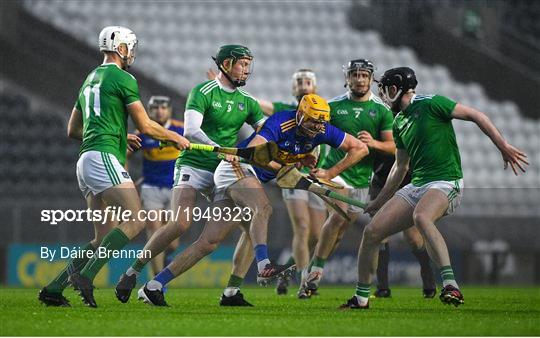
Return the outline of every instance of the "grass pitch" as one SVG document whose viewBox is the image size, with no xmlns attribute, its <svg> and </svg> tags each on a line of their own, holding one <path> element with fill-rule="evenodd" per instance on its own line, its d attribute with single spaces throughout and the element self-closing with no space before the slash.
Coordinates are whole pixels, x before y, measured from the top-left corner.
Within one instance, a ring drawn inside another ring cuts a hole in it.
<svg viewBox="0 0 540 338">
<path fill-rule="evenodd" d="M 320 296 L 307 300 L 298 300 L 295 296 L 295 289 L 291 288 L 288 296 L 277 296 L 273 289 L 250 287 L 242 289 L 246 299 L 255 304 L 254 308 L 226 308 L 217 306 L 222 289 L 171 289 L 165 295 L 170 308 L 151 307 L 132 298 L 128 304 L 122 304 L 117 301 L 111 288 L 96 290 L 97 309 L 85 308 L 76 294 L 71 290 L 64 292 L 73 305 L 69 308 L 48 308 L 38 303 L 36 289 L 0 288 L 0 335 L 5 336 L 35 335 L 42 336 L 154 336 L 285 336 L 290 335 L 313 336 L 375 336 L 379 335 L 418 336 L 472 336 L 486 335 L 503 336 L 540 336 L 540 288 L 516 288 L 464 287 L 465 304 L 457 308 L 442 304 L 437 298 L 429 300 L 421 298 L 421 290 L 414 288 L 392 288 L 393 297 L 389 299 L 376 299 L 371 301 L 369 310 L 340 311 L 335 308 L 352 295 L 354 287 L 342 288 L 322 287 Z"/>
</svg>

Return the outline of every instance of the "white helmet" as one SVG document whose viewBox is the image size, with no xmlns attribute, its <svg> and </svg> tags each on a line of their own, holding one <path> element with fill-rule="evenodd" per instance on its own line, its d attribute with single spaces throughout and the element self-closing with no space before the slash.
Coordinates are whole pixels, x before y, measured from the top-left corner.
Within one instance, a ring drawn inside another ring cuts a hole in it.
<svg viewBox="0 0 540 338">
<path fill-rule="evenodd" d="M 313 70 L 309 69 L 299 69 L 299 70 L 295 72 L 292 76 L 293 83 L 292 84 L 292 90 L 293 96 L 297 97 L 299 101 L 303 95 L 304 94 L 310 94 L 308 93 L 300 93 L 300 89 L 298 86 L 298 80 L 306 78 L 311 80 L 314 92 L 315 90 L 316 92 L 316 76 Z"/>
<path fill-rule="evenodd" d="M 134 32 L 128 28 L 120 26 L 107 26 L 100 31 L 99 38 L 99 47 L 101 52 L 106 51 L 115 52 L 119 55 L 130 65 L 132 64 L 135 58 L 135 54 L 138 42 L 137 38 Z M 122 56 L 118 51 L 119 46 L 123 43 L 126 44 L 128 51 L 128 55 Z"/>
</svg>

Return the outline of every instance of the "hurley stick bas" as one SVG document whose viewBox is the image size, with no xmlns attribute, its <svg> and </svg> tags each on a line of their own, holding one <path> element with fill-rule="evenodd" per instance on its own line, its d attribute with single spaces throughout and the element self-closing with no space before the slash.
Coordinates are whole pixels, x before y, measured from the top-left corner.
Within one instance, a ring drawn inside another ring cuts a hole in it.
<svg viewBox="0 0 540 338">
<path fill-rule="evenodd" d="M 311 182 L 305 177 L 293 166 L 285 166 L 280 169 L 277 175 L 277 185 L 282 188 L 307 190 L 316 193 L 317 195 L 324 196 L 344 202 L 353 205 L 363 208 L 365 208 L 366 204 L 362 202 L 337 193 L 327 188 L 323 187 Z"/>
</svg>

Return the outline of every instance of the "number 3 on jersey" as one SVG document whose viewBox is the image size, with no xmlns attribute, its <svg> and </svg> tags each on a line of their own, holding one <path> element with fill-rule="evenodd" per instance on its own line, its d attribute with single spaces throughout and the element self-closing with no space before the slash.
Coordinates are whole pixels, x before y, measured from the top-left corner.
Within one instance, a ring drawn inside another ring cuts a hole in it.
<svg viewBox="0 0 540 338">
<path fill-rule="evenodd" d="M 90 84 L 83 89 L 83 94 L 85 98 L 85 102 L 84 113 L 86 118 L 89 118 L 90 114 L 90 108 L 91 94 L 93 94 L 93 103 L 92 108 L 95 116 L 100 116 L 100 88 L 101 82 L 92 85 L 91 83 L 95 75 L 95 71 L 91 76 Z"/>
</svg>

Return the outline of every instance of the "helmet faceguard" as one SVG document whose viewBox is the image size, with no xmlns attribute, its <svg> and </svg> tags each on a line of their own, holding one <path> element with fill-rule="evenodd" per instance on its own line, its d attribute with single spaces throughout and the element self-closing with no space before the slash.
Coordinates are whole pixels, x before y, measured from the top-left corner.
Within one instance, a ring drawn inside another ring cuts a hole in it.
<svg viewBox="0 0 540 338">
<path fill-rule="evenodd" d="M 296 122 L 301 133 L 311 138 L 315 137 L 317 134 L 324 133 L 326 123 L 330 121 L 330 108 L 325 99 L 315 94 L 308 94 L 303 96 L 298 106 L 296 116 Z"/>
<path fill-rule="evenodd" d="M 253 60 L 253 56 L 251 52 L 247 47 L 240 45 L 225 45 L 220 47 L 215 57 L 212 57 L 216 64 L 218 68 L 232 84 L 236 87 L 240 87 L 245 85 L 247 80 L 252 72 L 253 68 L 253 62 L 250 63 L 250 65 L 247 77 L 244 79 L 233 79 L 231 73 L 232 69 L 236 62 L 242 59 Z M 226 60 L 230 60 L 229 64 L 226 67 L 224 64 Z"/>
<path fill-rule="evenodd" d="M 293 74 L 292 79 L 292 92 L 293 96 L 297 98 L 299 102 L 305 94 L 311 94 L 316 92 L 316 75 L 312 70 L 308 69 L 300 69 Z M 303 81 L 307 79 L 311 82 L 311 88 L 305 88 L 306 82 Z"/>
<path fill-rule="evenodd" d="M 368 72 L 370 77 L 370 82 L 372 78 L 375 68 L 374 64 L 370 60 L 364 59 L 356 59 L 348 62 L 348 64 L 342 66 L 343 71 L 345 79 L 345 87 L 349 87 L 349 92 L 354 96 L 358 97 L 362 96 L 366 94 L 365 92 L 358 92 L 353 89 L 353 85 L 351 83 L 351 76 L 354 72 L 359 71 L 363 71 Z M 369 85 L 368 90 L 369 92 Z"/>
<path fill-rule="evenodd" d="M 172 112 L 172 108 L 170 98 L 166 96 L 152 96 L 148 103 L 148 113 L 151 119 L 157 122 L 162 124 L 166 122 L 171 116 Z M 165 108 L 167 112 L 165 116 L 158 116 L 160 112 L 158 108 Z"/>
<path fill-rule="evenodd" d="M 116 52 L 123 60 L 127 68 L 132 65 L 136 57 L 138 42 L 136 35 L 128 28 L 120 26 L 108 26 L 103 28 L 99 35 L 99 47 L 101 52 Z M 123 43 L 127 49 L 127 54 L 123 55 L 120 53 L 119 48 Z"/>
<path fill-rule="evenodd" d="M 375 80 L 378 82 L 379 94 L 382 100 L 395 112 L 399 112 L 400 108 L 400 102 L 403 95 L 409 92 L 414 92 L 415 89 L 418 83 L 414 70 L 408 67 L 399 67 L 387 70 L 379 80 Z M 390 87 L 395 86 L 397 90 L 394 96 L 390 96 Z"/>
</svg>

